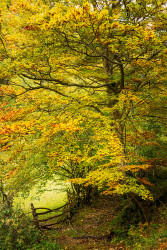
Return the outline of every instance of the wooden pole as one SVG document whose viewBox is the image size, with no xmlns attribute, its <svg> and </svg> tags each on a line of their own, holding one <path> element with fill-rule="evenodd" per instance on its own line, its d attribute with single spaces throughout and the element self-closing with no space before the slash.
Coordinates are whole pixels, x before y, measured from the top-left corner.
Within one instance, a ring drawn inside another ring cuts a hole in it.
<svg viewBox="0 0 167 250">
<path fill-rule="evenodd" d="M 33 221 L 36 228 L 39 229 L 39 225 L 38 216 L 36 213 L 36 211 L 34 207 L 33 203 L 31 203 L 31 208 L 33 217 Z"/>
<path fill-rule="evenodd" d="M 67 195 L 68 209 L 68 217 L 70 220 L 71 216 L 71 210 L 70 205 L 69 192 L 67 190 Z"/>
</svg>

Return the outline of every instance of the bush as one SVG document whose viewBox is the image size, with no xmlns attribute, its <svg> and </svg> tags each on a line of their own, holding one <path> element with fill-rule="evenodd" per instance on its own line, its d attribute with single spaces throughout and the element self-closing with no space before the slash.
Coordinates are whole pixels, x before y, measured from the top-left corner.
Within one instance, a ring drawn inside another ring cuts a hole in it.
<svg viewBox="0 0 167 250">
<path fill-rule="evenodd" d="M 0 243 L 0 249 L 4 250 L 11 249 L 27 249 L 26 245 L 32 245 L 37 242 L 41 242 L 40 241 L 41 236 L 39 231 L 33 228 L 32 224 L 25 215 L 20 209 L 15 210 L 15 212 L 12 208 L 8 208 L 2 205 L 1 204 L 0 211 L 0 236 L 1 234 Z"/>
<path fill-rule="evenodd" d="M 17 249 L 21 250 L 28 249 L 47 249 L 47 250 L 51 249 L 56 250 L 61 249 L 60 247 L 51 242 L 46 240 L 42 235 L 40 231 L 34 228 L 33 225 L 26 216 L 20 209 L 17 209 L 13 210 L 12 208 L 8 208 L 5 206 L 0 204 L 0 249 L 5 250 Z"/>
</svg>

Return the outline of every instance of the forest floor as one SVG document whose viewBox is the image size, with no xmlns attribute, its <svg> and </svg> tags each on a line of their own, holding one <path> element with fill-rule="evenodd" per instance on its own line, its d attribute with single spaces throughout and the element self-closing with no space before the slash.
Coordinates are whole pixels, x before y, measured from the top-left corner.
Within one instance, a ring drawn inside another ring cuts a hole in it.
<svg viewBox="0 0 167 250">
<path fill-rule="evenodd" d="M 148 249 L 152 250 L 161 249 L 167 249 L 167 209 L 166 205 L 162 206 L 154 217 L 151 225 L 144 224 L 140 224 L 136 227 L 130 229 L 129 234 L 125 237 L 118 236 L 114 235 L 109 240 L 106 236 L 110 234 L 111 226 L 111 221 L 119 215 L 122 209 L 122 200 L 118 197 L 109 198 L 100 196 L 92 204 L 88 205 L 84 205 L 79 211 L 75 213 L 70 222 L 63 224 L 59 225 L 55 230 L 50 231 L 46 233 L 55 243 L 60 245 L 64 248 L 61 249 L 74 250 L 90 250 L 88 249 L 97 250 L 104 250 L 135 249 L 142 250 Z"/>
</svg>

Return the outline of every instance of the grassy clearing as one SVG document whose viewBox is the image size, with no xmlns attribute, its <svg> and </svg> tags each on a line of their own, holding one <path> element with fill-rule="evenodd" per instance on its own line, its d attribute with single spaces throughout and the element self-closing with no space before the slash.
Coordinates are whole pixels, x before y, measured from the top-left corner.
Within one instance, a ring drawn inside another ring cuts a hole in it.
<svg viewBox="0 0 167 250">
<path fill-rule="evenodd" d="M 63 206 L 67 201 L 67 197 L 66 188 L 69 186 L 59 180 L 56 181 L 58 182 L 48 181 L 47 184 L 43 187 L 35 186 L 31 191 L 28 197 L 26 198 L 25 198 L 20 195 L 19 197 L 15 198 L 14 205 L 17 206 L 21 207 L 24 212 L 29 214 L 28 215 L 32 220 L 31 207 L 31 203 L 33 203 L 34 207 L 37 208 L 45 208 L 54 209 Z M 58 215 L 62 213 L 62 209 L 57 211 L 56 211 L 43 215 L 38 216 L 38 219 L 41 220 L 49 218 L 53 216 Z M 43 222 L 39 223 L 45 225 L 56 223 L 58 218 L 53 218 L 53 219 Z M 39 209 L 38 211 L 37 209 L 37 213 L 48 211 L 43 209 Z M 64 218 L 59 218 L 59 220 L 64 220 L 66 216 L 67 218 L 67 213 Z"/>
<path fill-rule="evenodd" d="M 14 206 L 20 206 L 23 210 L 26 214 L 27 213 L 31 212 L 30 204 L 33 203 L 34 205 L 34 207 L 40 207 L 54 209 L 62 206 L 66 203 L 67 199 L 67 195 L 65 189 L 67 186 L 66 184 L 58 182 L 58 183 L 52 181 L 48 181 L 45 187 L 39 189 L 39 186 L 35 186 L 31 191 L 28 197 L 25 198 L 21 196 L 21 195 L 15 198 L 14 202 Z M 44 216 L 39 218 L 42 219 L 47 218 L 47 215 Z M 40 210 L 40 212 L 46 211 L 44 210 Z M 52 216 L 54 214 L 49 214 L 49 216 Z"/>
</svg>

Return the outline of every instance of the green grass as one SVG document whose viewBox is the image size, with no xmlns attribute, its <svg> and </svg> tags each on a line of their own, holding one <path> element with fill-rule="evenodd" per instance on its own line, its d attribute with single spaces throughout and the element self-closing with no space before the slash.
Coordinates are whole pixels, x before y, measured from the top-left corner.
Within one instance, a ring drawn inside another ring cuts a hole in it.
<svg viewBox="0 0 167 250">
<path fill-rule="evenodd" d="M 66 203 L 67 199 L 67 195 L 65 191 L 65 189 L 67 185 L 62 182 L 61 184 L 59 180 L 58 184 L 52 181 L 48 181 L 46 185 L 46 186 L 39 190 L 39 186 L 35 186 L 31 191 L 28 197 L 25 198 L 21 195 L 15 198 L 14 202 L 14 206 L 20 206 L 23 210 L 26 213 L 31 212 L 31 203 L 33 203 L 34 207 L 40 207 L 54 209 L 62 206 Z M 41 213 L 44 210 L 40 210 Z"/>
<path fill-rule="evenodd" d="M 27 215 L 32 219 L 31 207 L 31 203 L 33 203 L 34 207 L 37 208 L 45 208 L 54 209 L 63 206 L 67 201 L 67 196 L 66 189 L 69 185 L 57 179 L 57 181 L 56 182 L 50 181 L 48 181 L 46 185 L 44 187 L 36 186 L 32 189 L 28 197 L 25 198 L 21 195 L 15 198 L 14 202 L 14 206 L 17 207 L 17 206 L 21 207 L 24 212 L 29 214 Z M 61 214 L 63 210 L 61 209 L 62 210 L 54 211 L 52 212 L 47 214 L 38 216 L 39 221 L 40 220 L 49 218 L 53 216 Z M 57 222 L 57 218 L 59 221 L 63 220 L 68 217 L 66 216 L 69 214 L 65 214 L 63 217 L 50 219 L 44 222 L 40 222 L 40 225 L 46 225 L 50 224 L 55 223 Z M 38 214 L 39 213 L 47 211 L 48 210 L 40 209 L 36 210 Z"/>
</svg>

